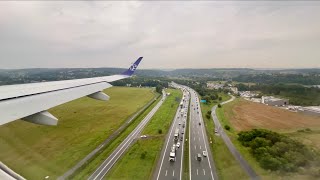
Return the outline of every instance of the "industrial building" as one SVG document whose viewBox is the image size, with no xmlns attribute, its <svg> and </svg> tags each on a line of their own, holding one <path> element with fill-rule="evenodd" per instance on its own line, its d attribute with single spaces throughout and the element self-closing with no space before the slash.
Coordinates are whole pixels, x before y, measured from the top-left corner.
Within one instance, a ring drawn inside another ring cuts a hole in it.
<svg viewBox="0 0 320 180">
<path fill-rule="evenodd" d="M 277 98 L 270 96 L 262 96 L 261 99 L 261 103 L 273 106 L 285 106 L 289 105 L 289 99 L 283 99 Z"/>
</svg>

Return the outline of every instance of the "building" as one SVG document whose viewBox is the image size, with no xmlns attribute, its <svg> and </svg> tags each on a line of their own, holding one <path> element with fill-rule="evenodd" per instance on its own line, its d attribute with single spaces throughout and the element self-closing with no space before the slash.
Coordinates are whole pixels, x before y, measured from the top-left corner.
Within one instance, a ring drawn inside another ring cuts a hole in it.
<svg viewBox="0 0 320 180">
<path fill-rule="evenodd" d="M 261 103 L 268 105 L 275 106 L 285 106 L 289 105 L 289 99 L 283 99 L 277 98 L 270 96 L 262 96 L 261 99 Z"/>
<path fill-rule="evenodd" d="M 310 106 L 308 107 L 302 107 L 298 109 L 298 111 L 303 113 L 306 114 L 311 115 L 320 116 L 320 106 Z"/>
<path fill-rule="evenodd" d="M 223 89 L 224 85 L 222 84 L 210 82 L 207 82 L 207 88 L 214 89 Z"/>
</svg>

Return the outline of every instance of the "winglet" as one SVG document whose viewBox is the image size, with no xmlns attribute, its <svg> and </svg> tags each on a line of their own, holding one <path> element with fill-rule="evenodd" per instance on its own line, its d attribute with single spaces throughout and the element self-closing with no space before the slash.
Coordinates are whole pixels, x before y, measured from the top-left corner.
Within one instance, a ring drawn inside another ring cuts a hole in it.
<svg viewBox="0 0 320 180">
<path fill-rule="evenodd" d="M 122 73 L 122 75 L 125 75 L 130 76 L 134 73 L 137 68 L 143 57 L 139 57 L 130 67 L 129 69 Z"/>
</svg>

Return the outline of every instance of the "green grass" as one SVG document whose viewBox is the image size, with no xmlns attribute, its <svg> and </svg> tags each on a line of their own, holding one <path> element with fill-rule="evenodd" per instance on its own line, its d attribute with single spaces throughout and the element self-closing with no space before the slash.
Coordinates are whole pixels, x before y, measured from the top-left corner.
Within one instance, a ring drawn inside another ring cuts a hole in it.
<svg viewBox="0 0 320 180">
<path fill-rule="evenodd" d="M 209 140 L 211 152 L 213 156 L 219 179 L 234 179 L 234 177 L 237 177 L 237 179 L 250 179 L 247 175 L 243 170 L 240 165 L 232 155 L 223 141 L 220 136 L 216 136 L 214 130 L 215 132 L 215 126 L 211 116 L 210 115 L 210 119 L 207 119 L 205 115 L 215 105 L 217 105 L 213 103 L 211 104 L 205 104 L 201 103 L 201 108 L 207 133 Z M 220 93 L 219 96 L 222 96 L 222 102 L 227 100 L 231 98 L 230 97 L 229 95 Z M 222 108 L 218 108 L 216 109 L 220 109 Z"/>
<path fill-rule="evenodd" d="M 182 179 L 188 180 L 190 179 L 189 164 L 189 141 L 190 139 L 189 134 L 190 118 L 190 111 L 191 113 L 190 108 L 191 110 L 190 106 L 191 102 L 189 99 L 188 112 L 187 120 L 185 130 L 186 130 L 185 133 L 185 138 L 189 140 L 185 142 L 184 149 L 183 166 L 183 175 Z"/>
<path fill-rule="evenodd" d="M 42 179 L 46 176 L 50 176 L 50 178 L 54 179 L 61 175 L 89 153 L 111 134 L 115 130 L 120 127 L 123 122 L 136 111 L 141 108 L 155 96 L 151 89 L 141 88 L 113 87 L 104 91 L 111 97 L 109 102 L 99 101 L 84 97 L 56 107 L 49 110 L 52 113 L 59 119 L 58 125 L 54 127 L 37 125 L 21 121 L 17 121 L 4 125 L 0 127 L 0 160 L 18 173 L 28 179 Z"/>
<path fill-rule="evenodd" d="M 125 154 L 115 165 L 107 175 L 105 179 L 130 179 L 134 180 L 147 179 L 152 179 L 153 171 L 156 166 L 161 153 L 161 149 L 165 140 L 165 136 L 167 133 L 174 117 L 182 95 L 182 91 L 169 89 L 166 90 L 172 94 L 167 98 L 163 104 L 155 114 L 147 125 L 143 130 L 142 134 L 146 134 L 148 138 L 139 140 L 135 143 L 129 149 Z M 146 152 L 145 160 L 141 158 L 141 153 Z M 158 129 L 162 129 L 162 134 L 158 134 Z"/>
<path fill-rule="evenodd" d="M 138 125 L 148 114 L 161 99 L 162 98 L 159 98 L 152 104 L 143 112 L 132 121 L 129 126 L 122 131 L 118 136 L 102 149 L 100 150 L 99 154 L 98 154 L 92 158 L 89 162 L 74 173 L 75 174 L 68 179 L 87 179 L 98 167 L 120 144 Z"/>
</svg>

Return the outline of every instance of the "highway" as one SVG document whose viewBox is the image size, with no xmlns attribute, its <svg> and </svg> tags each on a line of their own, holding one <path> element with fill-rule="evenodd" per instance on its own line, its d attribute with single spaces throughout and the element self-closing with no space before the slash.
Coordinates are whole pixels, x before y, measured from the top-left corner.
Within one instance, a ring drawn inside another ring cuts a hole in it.
<svg viewBox="0 0 320 180">
<path fill-rule="evenodd" d="M 163 147 L 161 153 L 160 159 L 158 163 L 157 168 L 154 174 L 154 179 L 161 180 L 166 180 L 170 179 L 181 180 L 182 176 L 183 166 L 183 152 L 185 141 L 185 129 L 187 126 L 187 117 L 189 101 L 189 94 L 187 91 L 183 91 L 183 97 L 180 104 L 175 116 Z M 173 145 L 179 142 L 181 147 L 175 147 L 176 151 L 176 156 L 175 161 L 169 161 L 169 157 L 172 150 Z M 175 135 L 177 128 L 179 131 L 179 135 L 175 141 Z"/>
<path fill-rule="evenodd" d="M 223 140 L 230 151 L 231 153 L 240 164 L 240 165 L 245 171 L 249 176 L 252 179 L 260 179 L 258 175 L 256 173 L 243 157 L 241 155 L 237 149 L 235 147 L 230 139 L 224 131 L 216 115 L 216 111 L 217 105 L 216 105 L 212 108 L 212 112 L 211 114 L 217 131 L 220 135 Z M 232 98 L 229 100 L 222 103 L 220 104 L 225 104 L 230 102 L 234 100 L 235 98 L 233 95 Z"/>
<path fill-rule="evenodd" d="M 213 180 L 218 178 L 216 171 L 209 144 L 205 128 L 203 121 L 201 110 L 199 99 L 197 93 L 193 90 L 189 88 L 191 96 L 190 111 L 190 115 L 189 138 L 190 136 L 189 145 L 189 170 L 190 180 L 194 179 L 195 180 L 206 180 L 211 179 Z M 206 151 L 206 156 L 203 156 L 203 151 Z"/>
<path fill-rule="evenodd" d="M 97 169 L 88 179 L 93 180 L 98 180 L 103 179 L 103 178 L 117 161 L 131 145 L 132 143 L 137 137 L 145 126 L 156 112 L 162 104 L 166 98 L 165 92 L 163 90 L 163 95 L 161 100 L 158 103 L 148 114 L 139 124 L 126 138 L 109 156 Z"/>
</svg>

